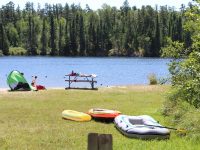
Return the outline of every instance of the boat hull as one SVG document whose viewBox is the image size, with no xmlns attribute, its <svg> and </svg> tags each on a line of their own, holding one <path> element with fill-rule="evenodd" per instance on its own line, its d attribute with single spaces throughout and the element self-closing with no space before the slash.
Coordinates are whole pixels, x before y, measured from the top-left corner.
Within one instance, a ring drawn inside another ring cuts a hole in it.
<svg viewBox="0 0 200 150">
<path fill-rule="evenodd" d="M 88 114 L 92 116 L 93 119 L 96 119 L 99 120 L 97 119 L 101 120 L 99 119 L 105 120 L 103 119 L 107 120 L 105 119 L 109 120 L 113 120 L 116 116 L 120 115 L 121 112 L 114 110 L 103 109 L 97 108 L 92 108 L 94 109 L 90 109 L 88 112 Z"/>
<path fill-rule="evenodd" d="M 119 116 L 115 118 L 114 122 L 117 129 L 124 135 L 130 138 L 135 138 L 148 140 L 155 139 L 160 139 L 158 140 L 165 139 L 169 139 L 170 137 L 170 131 L 162 126 L 156 121 L 151 117 L 146 115 L 140 116 L 133 116 L 119 115 Z M 158 127 L 159 126 L 161 127 Z"/>
</svg>

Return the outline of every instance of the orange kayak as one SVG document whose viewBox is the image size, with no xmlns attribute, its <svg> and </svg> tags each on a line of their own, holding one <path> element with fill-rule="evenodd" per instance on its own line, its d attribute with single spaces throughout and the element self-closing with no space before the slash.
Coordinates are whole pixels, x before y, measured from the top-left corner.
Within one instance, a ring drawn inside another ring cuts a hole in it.
<svg viewBox="0 0 200 150">
<path fill-rule="evenodd" d="M 92 108 L 94 109 L 90 109 L 88 112 L 88 114 L 92 116 L 94 118 L 95 118 L 99 119 L 97 118 L 102 119 L 100 118 L 105 119 L 113 119 L 117 116 L 121 114 L 121 112 L 116 110 L 103 109 L 99 108 Z"/>
</svg>

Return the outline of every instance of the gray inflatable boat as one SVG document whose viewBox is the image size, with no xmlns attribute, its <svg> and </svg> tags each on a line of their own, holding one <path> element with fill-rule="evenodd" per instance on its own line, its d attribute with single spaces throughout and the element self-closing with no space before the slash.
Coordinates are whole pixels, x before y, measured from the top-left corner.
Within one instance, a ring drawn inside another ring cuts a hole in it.
<svg viewBox="0 0 200 150">
<path fill-rule="evenodd" d="M 116 126 L 117 129 L 123 134 L 128 137 L 132 138 L 147 139 L 147 140 L 154 139 L 169 139 L 170 135 L 170 130 L 166 128 L 161 125 L 155 120 L 151 117 L 147 115 L 135 116 L 120 115 L 116 117 L 115 116 L 114 122 Z"/>
</svg>

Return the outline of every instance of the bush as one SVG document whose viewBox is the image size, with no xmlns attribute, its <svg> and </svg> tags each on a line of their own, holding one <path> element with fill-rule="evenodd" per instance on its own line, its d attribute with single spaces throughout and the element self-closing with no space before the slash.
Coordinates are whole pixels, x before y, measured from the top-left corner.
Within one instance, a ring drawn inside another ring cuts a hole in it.
<svg viewBox="0 0 200 150">
<path fill-rule="evenodd" d="M 151 85 L 156 85 L 158 83 L 156 75 L 153 73 L 148 76 L 150 86 Z"/>
<path fill-rule="evenodd" d="M 170 65 L 169 70 L 171 74 L 171 78 L 172 90 L 168 97 L 168 101 L 164 105 L 163 114 L 166 115 L 173 116 L 173 121 L 179 126 L 184 127 L 188 130 L 188 134 L 191 135 L 190 138 L 194 138 L 196 139 L 195 143 L 199 143 L 200 139 L 200 107 L 200 54 L 199 50 L 200 44 L 200 40 L 199 36 L 200 32 L 199 28 L 200 26 L 200 22 L 195 20 L 200 20 L 199 9 L 200 0 L 193 0 L 197 3 L 193 5 L 184 13 L 185 19 L 184 26 L 184 30 L 191 34 L 191 39 L 188 39 L 186 43 L 184 44 L 177 41 L 173 41 L 169 39 L 167 42 L 167 47 L 162 49 L 162 56 L 176 58 Z"/>
<path fill-rule="evenodd" d="M 124 56 L 125 55 L 125 51 L 123 50 L 114 49 L 110 49 L 108 53 L 108 56 Z"/>
<path fill-rule="evenodd" d="M 1 49 L 0 52 L 0 56 L 3 56 L 3 53 Z"/>
<path fill-rule="evenodd" d="M 184 48 L 184 44 L 179 42 L 180 41 L 173 41 L 169 38 L 167 38 L 166 40 L 167 44 L 166 42 L 166 47 L 163 47 L 161 48 L 162 56 L 163 57 L 180 58 L 185 57 L 186 53 L 186 50 Z"/>
<path fill-rule="evenodd" d="M 24 48 L 20 47 L 10 47 L 9 51 L 10 55 L 26 55 L 27 53 L 27 52 Z"/>
<path fill-rule="evenodd" d="M 171 64 L 170 68 L 170 72 L 172 76 L 172 89 L 170 93 L 168 95 L 167 100 L 164 104 L 164 107 L 162 111 L 162 114 L 166 116 L 170 116 L 172 123 L 174 123 L 177 127 L 186 128 L 188 137 L 197 139 L 198 141 L 200 138 L 200 125 L 199 127 L 200 121 L 200 88 L 200 53 L 198 52 L 192 52 L 187 59 L 183 60 L 175 61 Z"/>
<path fill-rule="evenodd" d="M 170 71 L 172 75 L 172 84 L 174 89 L 176 89 L 177 100 L 178 99 L 182 99 L 180 100 L 186 101 L 190 104 L 198 108 L 200 107 L 200 89 L 199 91 L 200 85 L 200 53 L 198 52 L 192 52 L 189 56 L 189 58 L 185 60 L 181 61 L 177 63 L 173 63 L 170 67 Z"/>
</svg>

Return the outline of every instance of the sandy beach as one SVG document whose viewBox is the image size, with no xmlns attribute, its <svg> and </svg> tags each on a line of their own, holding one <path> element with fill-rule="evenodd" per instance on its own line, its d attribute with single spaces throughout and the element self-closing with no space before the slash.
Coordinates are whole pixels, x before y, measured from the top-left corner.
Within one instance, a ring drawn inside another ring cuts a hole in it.
<svg viewBox="0 0 200 150">
<path fill-rule="evenodd" d="M 98 87 L 99 90 L 104 91 L 106 90 L 109 91 L 109 89 L 115 89 L 124 90 L 139 91 L 164 91 L 162 90 L 164 89 L 159 87 L 163 85 L 121 85 L 119 86 L 112 86 L 102 87 Z M 65 90 L 65 88 L 63 87 L 51 87 L 47 88 L 47 90 Z M 0 88 L 0 93 L 8 93 L 10 89 L 8 88 Z M 20 91 L 23 92 L 25 91 Z"/>
</svg>

